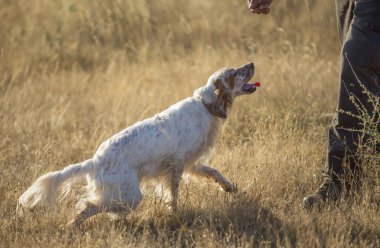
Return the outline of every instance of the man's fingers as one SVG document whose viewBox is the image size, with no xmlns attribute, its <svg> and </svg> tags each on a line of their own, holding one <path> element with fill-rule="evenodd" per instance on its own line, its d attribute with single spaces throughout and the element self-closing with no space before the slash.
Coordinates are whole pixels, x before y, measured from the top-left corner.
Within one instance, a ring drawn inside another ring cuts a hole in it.
<svg viewBox="0 0 380 248">
<path fill-rule="evenodd" d="M 260 9 L 261 8 L 257 8 L 255 9 L 250 9 L 251 12 L 257 14 L 268 14 L 270 12 L 270 8 Z"/>
<path fill-rule="evenodd" d="M 248 7 L 252 13 L 259 14 L 267 14 L 271 11 L 270 10 L 269 6 L 272 1 L 268 0 L 247 0 L 248 3 Z"/>
<path fill-rule="evenodd" d="M 269 5 L 267 4 L 260 4 L 262 5 L 258 6 L 258 10 L 259 9 L 263 11 L 266 11 L 264 10 L 268 9 Z"/>
<path fill-rule="evenodd" d="M 254 9 L 258 8 L 261 4 L 262 2 L 262 0 L 248 0 L 248 7 L 253 10 Z"/>
<path fill-rule="evenodd" d="M 262 13 L 257 9 L 250 9 L 251 13 L 258 14 Z"/>
</svg>

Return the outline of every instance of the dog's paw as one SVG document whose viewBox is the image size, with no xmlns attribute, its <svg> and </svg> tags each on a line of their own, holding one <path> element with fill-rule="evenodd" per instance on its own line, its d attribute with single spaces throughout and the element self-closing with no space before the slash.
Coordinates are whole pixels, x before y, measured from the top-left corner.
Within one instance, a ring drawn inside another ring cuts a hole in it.
<svg viewBox="0 0 380 248">
<path fill-rule="evenodd" d="M 175 204 L 171 202 L 169 203 L 166 204 L 166 205 L 169 212 L 170 213 L 174 213 L 178 211 L 178 206 L 176 202 Z"/>
<path fill-rule="evenodd" d="M 223 191 L 230 193 L 235 192 L 237 192 L 238 191 L 237 184 L 233 183 L 228 183 L 230 182 L 226 183 L 222 186 Z"/>
</svg>

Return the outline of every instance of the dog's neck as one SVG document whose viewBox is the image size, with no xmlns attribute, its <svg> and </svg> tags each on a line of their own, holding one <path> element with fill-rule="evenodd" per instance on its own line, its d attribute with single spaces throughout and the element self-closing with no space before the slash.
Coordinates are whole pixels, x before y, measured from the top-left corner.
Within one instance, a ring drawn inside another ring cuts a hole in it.
<svg viewBox="0 0 380 248">
<path fill-rule="evenodd" d="M 212 104 L 207 103 L 202 99 L 200 99 L 205 107 L 211 115 L 212 115 L 219 118 L 226 119 L 226 116 L 224 115 L 222 115 L 218 112 L 214 110 L 213 106 L 210 105 Z"/>
<path fill-rule="evenodd" d="M 213 103 L 214 102 L 216 101 L 215 89 L 214 85 L 209 83 L 209 84 L 194 91 L 194 95 L 193 96 L 198 99 L 202 102 L 204 106 L 211 115 L 221 119 L 226 119 L 227 115 L 222 113 L 216 109 Z"/>
</svg>

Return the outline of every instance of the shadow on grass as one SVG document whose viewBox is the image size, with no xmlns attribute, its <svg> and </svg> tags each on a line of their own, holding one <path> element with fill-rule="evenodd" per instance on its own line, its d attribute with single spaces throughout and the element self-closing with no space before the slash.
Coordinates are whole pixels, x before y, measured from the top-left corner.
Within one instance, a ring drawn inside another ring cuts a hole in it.
<svg viewBox="0 0 380 248">
<path fill-rule="evenodd" d="M 128 217 L 114 222 L 113 228 L 119 229 L 124 231 L 126 237 L 133 235 L 135 239 L 150 237 L 148 238 L 160 244 L 166 243 L 172 246 L 179 246 L 181 247 L 194 246 L 203 242 L 205 238 L 209 238 L 217 243 L 227 246 L 244 246 L 248 245 L 259 246 L 263 245 L 271 247 L 284 246 L 291 247 L 295 247 L 295 230 L 284 223 L 267 209 L 260 206 L 256 200 L 249 199 L 245 197 L 237 196 L 231 201 L 221 204 L 216 204 L 206 209 L 198 208 L 186 207 L 175 214 L 169 215 L 167 211 L 156 213 L 152 217 L 141 219 L 134 217 Z"/>
</svg>

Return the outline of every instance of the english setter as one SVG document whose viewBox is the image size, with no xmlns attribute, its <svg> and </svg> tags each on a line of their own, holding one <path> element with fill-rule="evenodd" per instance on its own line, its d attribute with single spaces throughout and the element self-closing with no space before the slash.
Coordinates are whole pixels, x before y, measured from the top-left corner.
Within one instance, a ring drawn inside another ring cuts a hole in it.
<svg viewBox="0 0 380 248">
<path fill-rule="evenodd" d="M 230 68 L 223 68 L 213 74 L 208 80 L 206 85 L 194 91 L 193 95 L 173 105 L 166 110 L 148 119 L 139 122 L 114 135 L 100 145 L 93 158 L 81 163 L 69 165 L 62 170 L 48 173 L 38 178 L 20 197 L 18 203 L 18 214 L 22 215 L 24 209 L 32 209 L 38 206 L 48 206 L 58 199 L 58 188 L 64 188 L 63 192 L 67 193 L 73 183 L 85 178 L 87 182 L 86 190 L 87 194 L 80 199 L 79 203 L 80 209 L 71 223 L 78 226 L 86 219 L 103 211 L 110 213 L 117 213 L 123 210 L 131 210 L 136 208 L 142 200 L 141 183 L 152 178 L 158 185 L 159 179 L 164 190 L 169 193 L 169 206 L 174 212 L 177 208 L 178 190 L 182 174 L 185 172 L 191 175 L 215 180 L 225 192 L 231 192 L 237 189 L 216 170 L 204 164 L 202 158 L 208 155 L 215 142 L 218 129 L 226 118 L 236 96 L 254 93 L 257 85 L 248 82 L 254 75 L 254 66 L 251 62 L 236 69 Z"/>
</svg>

